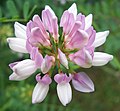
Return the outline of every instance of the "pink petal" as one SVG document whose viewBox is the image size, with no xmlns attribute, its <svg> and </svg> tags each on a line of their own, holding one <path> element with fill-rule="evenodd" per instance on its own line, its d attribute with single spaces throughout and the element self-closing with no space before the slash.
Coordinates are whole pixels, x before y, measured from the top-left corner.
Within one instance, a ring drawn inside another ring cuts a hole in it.
<svg viewBox="0 0 120 111">
<path fill-rule="evenodd" d="M 36 75 L 36 79 L 38 83 L 39 81 L 41 84 L 41 82 L 46 85 L 47 85 L 51 84 L 52 80 L 49 76 L 50 75 L 45 74 L 47 75 L 45 75 L 41 78 L 40 74 Z"/>
<path fill-rule="evenodd" d="M 96 32 L 93 28 L 92 26 L 86 30 L 87 34 L 88 32 L 89 38 L 87 46 L 91 46 L 95 40 Z"/>
<path fill-rule="evenodd" d="M 84 31 L 82 30 L 78 30 L 74 35 L 69 43 L 66 44 L 66 48 L 71 49 L 75 49 L 76 48 L 80 49 L 84 46 L 85 46 L 88 40 L 88 34 Z"/>
<path fill-rule="evenodd" d="M 31 36 L 31 29 L 38 26 L 38 25 L 30 20 L 27 24 L 27 26 L 26 33 L 28 38 L 32 37 Z"/>
<path fill-rule="evenodd" d="M 57 18 L 53 18 L 52 21 L 52 25 L 51 29 L 52 27 L 53 38 L 57 41 L 59 36 L 58 33 L 58 26 L 57 22 L 58 22 Z"/>
<path fill-rule="evenodd" d="M 69 57 L 71 61 L 72 61 L 81 67 L 86 68 L 90 68 L 92 65 L 92 57 L 89 52 L 85 49 L 82 49 L 77 52 L 73 54 L 70 54 Z"/>
<path fill-rule="evenodd" d="M 88 51 L 92 58 L 93 59 L 94 54 L 94 50 L 95 50 L 94 46 L 88 46 L 90 47 L 86 47 L 87 52 Z"/>
<path fill-rule="evenodd" d="M 29 41 L 29 38 L 27 38 L 26 44 L 26 48 L 29 53 L 31 52 L 32 48 L 32 46 Z"/>
<path fill-rule="evenodd" d="M 50 41 L 45 37 L 39 28 L 40 27 L 36 27 L 31 30 L 31 34 L 30 41 L 33 45 L 39 42 L 43 45 L 45 46 L 49 46 L 50 45 Z"/>
<path fill-rule="evenodd" d="M 81 22 L 80 21 L 76 21 L 69 34 L 68 33 L 68 37 L 67 35 L 65 39 L 66 42 L 70 41 L 73 36 L 80 27 L 81 26 Z"/>
<path fill-rule="evenodd" d="M 54 76 L 54 80 L 59 84 L 64 83 L 69 83 L 71 81 L 72 77 L 72 75 L 67 76 L 66 74 L 60 73 L 61 74 L 57 74 Z"/>
<path fill-rule="evenodd" d="M 61 18 L 60 23 L 60 28 L 61 26 L 62 28 L 67 21 L 69 16 L 69 12 L 68 11 L 64 11 L 64 12 Z"/>
<path fill-rule="evenodd" d="M 76 20 L 81 22 L 82 23 L 80 29 L 84 29 L 85 27 L 85 16 L 80 13 L 77 15 L 77 16 Z"/>
<path fill-rule="evenodd" d="M 60 62 L 60 63 L 68 69 L 69 68 L 68 65 L 68 61 L 65 54 L 59 49 L 58 50 L 58 54 Z"/>
<path fill-rule="evenodd" d="M 17 62 L 14 62 L 9 64 L 9 67 L 12 69 L 14 69 L 12 68 L 20 62 L 21 61 Z"/>
<path fill-rule="evenodd" d="M 66 35 L 67 34 L 70 32 L 71 28 L 71 26 L 72 28 L 75 22 L 74 15 L 71 13 L 70 13 L 68 18 L 68 22 L 67 20 L 65 24 L 64 23 L 63 31 Z"/>
<path fill-rule="evenodd" d="M 34 47 L 31 52 L 30 56 L 32 60 L 34 60 L 37 67 L 40 68 L 43 60 L 43 56 L 42 55 L 39 51 L 38 48 Z"/>
<path fill-rule="evenodd" d="M 52 56 L 50 56 L 46 55 L 42 62 L 41 67 L 42 74 L 43 72 L 44 74 L 48 72 L 52 66 L 55 61 L 55 58 Z"/>
<path fill-rule="evenodd" d="M 44 75 L 42 78 L 42 82 L 45 84 L 51 84 L 52 80 L 48 74 Z"/>
<path fill-rule="evenodd" d="M 44 25 L 41 20 L 39 16 L 38 15 L 34 15 L 33 18 L 33 20 L 38 26 L 39 27 L 46 38 L 49 39 L 49 37 L 44 26 Z"/>
<path fill-rule="evenodd" d="M 53 19 L 55 16 L 56 16 L 53 10 L 47 5 L 45 6 L 45 10 L 49 10 L 50 14 L 51 13 Z"/>
<path fill-rule="evenodd" d="M 45 10 L 43 10 L 42 13 L 42 20 L 47 30 L 51 33 L 52 33 L 52 28 L 53 30 L 52 25 L 52 19 L 57 17 L 53 16 L 51 12 L 47 9 Z"/>
<path fill-rule="evenodd" d="M 78 91 L 83 92 L 93 92 L 94 90 L 94 85 L 92 81 L 84 72 L 80 72 L 80 73 L 75 74 L 72 80 L 73 87 Z"/>
<path fill-rule="evenodd" d="M 71 28 L 71 26 L 72 28 L 75 22 L 74 16 L 73 13 L 69 13 L 68 11 L 65 11 L 62 16 L 61 18 L 60 25 L 62 28 L 63 26 L 63 31 L 66 35 L 70 32 Z"/>
</svg>

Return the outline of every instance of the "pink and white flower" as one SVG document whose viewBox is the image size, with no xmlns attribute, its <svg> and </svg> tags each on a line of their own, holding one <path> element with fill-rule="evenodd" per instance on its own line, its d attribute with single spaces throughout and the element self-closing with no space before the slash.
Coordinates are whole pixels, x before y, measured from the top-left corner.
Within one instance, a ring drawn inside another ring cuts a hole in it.
<svg viewBox="0 0 120 111">
<path fill-rule="evenodd" d="M 66 106 L 66 104 L 67 104 L 71 101 L 72 97 L 72 92 L 71 87 L 69 83 L 71 81 L 72 77 L 70 74 L 69 78 L 66 74 L 60 73 L 61 74 L 57 74 L 54 76 L 54 80 L 58 83 L 57 86 L 57 92 L 59 99 L 64 106 Z"/>
<path fill-rule="evenodd" d="M 42 102 L 45 98 L 49 90 L 49 85 L 50 85 L 52 81 L 50 77 L 48 76 L 50 75 L 45 74 L 47 75 L 45 75 L 41 78 L 42 77 L 38 74 L 36 77 L 36 81 L 38 82 L 35 87 L 33 91 L 32 98 L 32 103 L 35 104 L 33 103 L 38 103 Z"/>
<path fill-rule="evenodd" d="M 77 13 L 77 8 L 75 2 L 69 9 L 64 11 L 60 21 L 60 26 L 63 30 L 62 35 L 59 34 L 58 23 L 58 19 L 53 10 L 47 5 L 42 12 L 42 20 L 38 15 L 34 15 L 32 19 L 28 22 L 26 26 L 16 22 L 14 26 L 15 30 L 15 34 L 16 38 L 11 37 L 7 39 L 9 46 L 12 50 L 21 53 L 28 53 L 30 56 L 30 58 L 10 64 L 10 67 L 13 71 L 9 78 L 10 80 L 14 80 L 18 81 L 26 79 L 34 73 L 35 73 L 38 68 L 41 74 L 36 76 L 37 84 L 34 89 L 32 96 L 32 103 L 38 103 L 42 102 L 45 98 L 48 92 L 49 88 L 49 84 L 53 81 L 51 79 L 54 75 L 54 79 L 57 83 L 57 92 L 59 99 L 64 106 L 70 102 L 72 98 L 72 92 L 71 87 L 69 82 L 72 80 L 73 87 L 78 91 L 85 92 L 94 92 L 94 85 L 91 79 L 83 72 L 75 72 L 72 66 L 68 63 L 72 62 L 81 68 L 89 68 L 93 66 L 101 66 L 106 64 L 113 59 L 112 55 L 102 52 L 95 52 L 95 48 L 96 48 L 104 44 L 109 33 L 109 31 L 97 32 L 92 25 L 92 19 L 94 15 L 90 14 L 86 16 L 81 13 Z M 55 67 L 58 71 L 54 71 Z M 65 75 L 68 74 L 69 76 Z"/>
</svg>

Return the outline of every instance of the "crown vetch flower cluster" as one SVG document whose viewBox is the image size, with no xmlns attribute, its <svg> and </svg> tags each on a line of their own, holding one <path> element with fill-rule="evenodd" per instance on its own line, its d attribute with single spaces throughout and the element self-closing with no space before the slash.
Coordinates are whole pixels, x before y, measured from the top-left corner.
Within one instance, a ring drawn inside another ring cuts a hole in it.
<svg viewBox="0 0 120 111">
<path fill-rule="evenodd" d="M 26 26 L 23 25 L 15 21 L 15 34 L 16 38 L 8 38 L 9 47 L 14 51 L 22 53 L 26 53 L 30 54 L 30 58 L 28 59 L 12 63 L 9 65 L 13 72 L 8 79 L 18 81 L 26 79 L 39 69 L 42 71 L 36 77 L 37 83 L 33 91 L 32 98 L 32 103 L 39 103 L 43 101 L 47 94 L 49 89 L 49 86 L 53 80 L 50 78 L 54 76 L 54 79 L 57 84 L 57 92 L 59 99 L 64 106 L 70 102 L 72 98 L 72 91 L 71 87 L 69 83 L 72 80 L 73 87 L 77 90 L 83 92 L 94 92 L 94 85 L 91 79 L 83 72 L 76 72 L 74 66 L 78 66 L 82 68 L 89 68 L 92 66 L 101 66 L 107 64 L 111 59 L 112 61 L 113 56 L 109 54 L 101 52 L 95 52 L 95 48 L 98 47 L 104 43 L 110 31 L 105 31 L 96 33 L 95 29 L 92 25 L 92 13 L 87 16 L 80 13 L 78 15 L 75 2 L 68 10 L 64 11 L 60 21 L 60 27 L 63 32 L 59 33 L 58 23 L 58 19 L 53 11 L 49 6 L 45 6 L 45 8 L 42 12 L 42 20 L 38 15 L 34 15 L 32 19 L 28 22 Z"/>
</svg>

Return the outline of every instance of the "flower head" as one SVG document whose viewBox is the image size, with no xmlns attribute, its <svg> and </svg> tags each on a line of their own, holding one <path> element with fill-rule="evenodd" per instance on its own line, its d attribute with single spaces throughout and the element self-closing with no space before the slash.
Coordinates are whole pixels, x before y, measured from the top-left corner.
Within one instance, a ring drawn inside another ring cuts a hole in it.
<svg viewBox="0 0 120 111">
<path fill-rule="evenodd" d="M 28 22 L 26 26 L 23 25 L 15 21 L 14 29 L 15 27 L 15 34 L 16 38 L 8 38 L 7 40 L 10 48 L 15 51 L 22 53 L 28 53 L 30 56 L 30 58 L 25 60 L 20 61 L 10 64 L 10 67 L 13 71 L 9 78 L 11 80 L 15 80 L 19 81 L 27 78 L 37 71 L 35 70 L 39 69 L 40 73 L 41 74 L 36 76 L 37 85 L 35 87 L 33 91 L 32 98 L 32 103 L 38 103 L 42 102 L 45 98 L 47 94 L 49 89 L 49 85 L 52 81 L 51 77 L 55 76 L 54 79 L 57 83 L 57 92 L 59 99 L 64 106 L 70 102 L 72 98 L 72 92 L 70 82 L 72 80 L 73 87 L 78 91 L 85 92 L 94 92 L 94 85 L 91 79 L 83 72 L 75 72 L 73 67 L 70 65 L 71 61 L 75 65 L 80 68 L 89 68 L 92 66 L 101 66 L 106 64 L 113 59 L 112 55 L 102 52 L 95 52 L 95 48 L 99 47 L 100 45 L 104 44 L 109 33 L 109 31 L 97 32 L 92 25 L 92 19 L 94 15 L 90 14 L 86 16 L 81 13 L 77 13 L 77 8 L 75 2 L 69 9 L 64 11 L 62 16 L 60 20 L 60 28 L 62 28 L 62 33 L 59 32 L 58 25 L 58 19 L 53 10 L 47 5 L 42 12 L 42 16 L 41 19 L 38 15 L 34 15 L 32 19 Z"/>
</svg>

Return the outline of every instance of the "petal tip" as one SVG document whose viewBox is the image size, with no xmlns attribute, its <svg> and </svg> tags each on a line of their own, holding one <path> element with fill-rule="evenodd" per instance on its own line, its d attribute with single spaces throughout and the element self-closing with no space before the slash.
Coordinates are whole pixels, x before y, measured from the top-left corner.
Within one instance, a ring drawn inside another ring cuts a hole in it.
<svg viewBox="0 0 120 111">
<path fill-rule="evenodd" d="M 9 80 L 13 80 L 12 76 L 10 74 L 9 79 Z"/>
<path fill-rule="evenodd" d="M 105 30 L 106 35 L 108 36 L 110 32 L 108 29 L 106 32 Z"/>
<path fill-rule="evenodd" d="M 113 55 L 110 55 L 109 61 L 110 59 L 110 61 L 114 58 Z"/>
<path fill-rule="evenodd" d="M 39 17 L 38 13 L 37 15 L 36 13 L 33 17 L 33 22 L 37 16 L 38 17 Z"/>
<path fill-rule="evenodd" d="M 10 38 L 8 38 L 6 39 L 8 43 L 10 42 Z"/>
<path fill-rule="evenodd" d="M 32 104 L 36 104 L 37 102 L 36 101 L 32 99 Z"/>
</svg>

